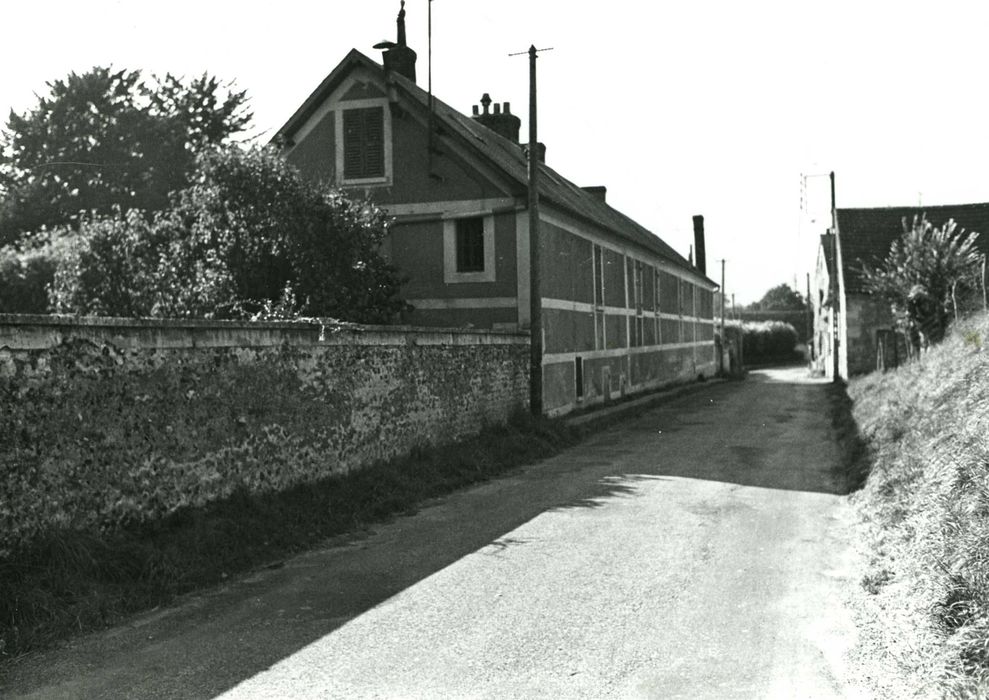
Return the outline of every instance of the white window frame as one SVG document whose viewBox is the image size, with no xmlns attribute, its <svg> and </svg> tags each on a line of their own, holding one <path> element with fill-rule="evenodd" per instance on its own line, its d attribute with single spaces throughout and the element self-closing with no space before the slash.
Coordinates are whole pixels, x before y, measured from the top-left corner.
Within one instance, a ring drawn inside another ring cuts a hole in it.
<svg viewBox="0 0 989 700">
<path fill-rule="evenodd" d="M 474 213 L 450 215 L 443 218 L 444 268 L 444 281 L 448 284 L 465 283 L 492 282 L 496 281 L 495 268 L 495 238 L 494 234 L 495 222 L 494 215 L 489 212 L 478 212 Z M 484 270 L 475 272 L 457 272 L 456 223 L 458 219 L 481 217 L 483 224 Z"/>
<path fill-rule="evenodd" d="M 391 112 L 387 97 L 342 101 L 337 104 L 335 118 L 335 168 L 337 184 L 341 186 L 384 186 L 391 185 L 393 180 L 393 170 L 392 163 L 393 157 Z M 359 109 L 379 106 L 383 110 L 384 172 L 383 176 L 371 178 L 360 178 L 344 179 L 344 111 L 352 109 Z"/>
</svg>

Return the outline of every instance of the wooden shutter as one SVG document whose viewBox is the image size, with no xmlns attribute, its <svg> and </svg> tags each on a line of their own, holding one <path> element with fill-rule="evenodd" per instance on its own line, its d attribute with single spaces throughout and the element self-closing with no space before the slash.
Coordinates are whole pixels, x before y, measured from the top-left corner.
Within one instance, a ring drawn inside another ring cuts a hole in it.
<svg viewBox="0 0 989 700">
<path fill-rule="evenodd" d="M 385 175 L 384 162 L 384 139 L 383 108 L 379 107 L 343 110 L 344 164 L 344 179 L 348 180 L 381 177 Z"/>
<path fill-rule="evenodd" d="M 483 220 L 480 216 L 465 219 L 461 219 L 456 222 L 456 248 L 457 272 L 484 272 L 484 233 Z"/>
<path fill-rule="evenodd" d="M 384 141 L 383 108 L 376 107 L 363 110 L 364 114 L 364 169 L 364 177 L 383 177 L 385 173 L 384 166 Z"/>
</svg>

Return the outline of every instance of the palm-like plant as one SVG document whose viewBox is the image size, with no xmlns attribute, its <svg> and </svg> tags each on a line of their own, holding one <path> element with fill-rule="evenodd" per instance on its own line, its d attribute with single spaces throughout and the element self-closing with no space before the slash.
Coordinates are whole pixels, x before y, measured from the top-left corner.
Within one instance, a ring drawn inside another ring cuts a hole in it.
<svg viewBox="0 0 989 700">
<path fill-rule="evenodd" d="M 888 301 L 899 326 L 907 333 L 916 348 L 939 342 L 944 338 L 949 323 L 959 315 L 958 299 L 973 297 L 980 290 L 983 255 L 974 246 L 980 233 L 960 231 L 955 221 L 951 220 L 941 227 L 936 227 L 924 216 L 914 216 L 911 226 L 903 219 L 904 235 L 893 243 L 883 263 L 877 267 L 864 265 L 862 269 L 866 289 Z"/>
</svg>

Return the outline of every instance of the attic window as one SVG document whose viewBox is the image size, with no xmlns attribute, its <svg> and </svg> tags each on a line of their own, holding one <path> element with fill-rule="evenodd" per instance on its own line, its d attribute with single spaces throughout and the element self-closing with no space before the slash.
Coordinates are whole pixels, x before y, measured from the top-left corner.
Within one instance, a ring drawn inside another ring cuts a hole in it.
<svg viewBox="0 0 989 700">
<path fill-rule="evenodd" d="M 384 111 L 383 107 L 367 107 L 343 110 L 343 176 L 345 181 L 372 179 L 385 177 L 385 158 Z"/>
</svg>

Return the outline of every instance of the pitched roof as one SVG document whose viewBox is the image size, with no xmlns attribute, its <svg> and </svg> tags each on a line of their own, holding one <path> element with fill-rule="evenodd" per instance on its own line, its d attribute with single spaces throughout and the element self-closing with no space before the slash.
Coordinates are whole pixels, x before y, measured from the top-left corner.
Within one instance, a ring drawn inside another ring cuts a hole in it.
<svg viewBox="0 0 989 700">
<path fill-rule="evenodd" d="M 940 227 L 952 218 L 961 230 L 981 233 L 976 245 L 983 252 L 989 252 L 989 203 L 904 207 L 863 208 L 837 209 L 837 215 L 846 292 L 856 293 L 865 291 L 861 271 L 862 264 L 878 265 L 887 255 L 893 242 L 902 234 L 904 218 L 910 224 L 915 216 L 925 215 L 934 226 Z"/>
<path fill-rule="evenodd" d="M 717 286 L 671 247 L 647 229 L 598 198 L 565 178 L 544 163 L 540 163 L 539 193 L 541 198 L 555 204 L 578 218 L 591 222 L 632 243 L 636 244 L 681 267 L 689 269 Z M 434 114 L 441 126 L 454 135 L 523 188 L 528 181 L 527 158 L 520 144 L 504 137 L 475 120 L 461 113 L 433 96 L 432 100 Z M 280 138 L 289 139 L 321 105 L 342 80 L 353 63 L 372 70 L 383 71 L 383 67 L 353 48 L 276 134 L 272 141 Z M 429 109 L 429 94 L 412 81 L 392 71 L 388 76 L 388 80 L 424 109 Z"/>
</svg>

